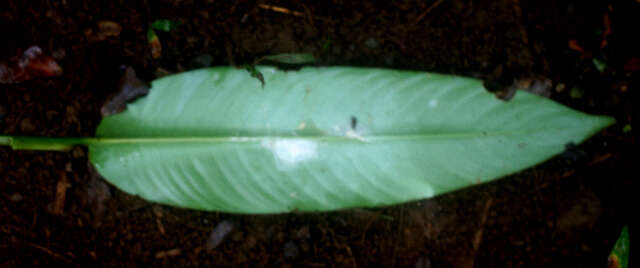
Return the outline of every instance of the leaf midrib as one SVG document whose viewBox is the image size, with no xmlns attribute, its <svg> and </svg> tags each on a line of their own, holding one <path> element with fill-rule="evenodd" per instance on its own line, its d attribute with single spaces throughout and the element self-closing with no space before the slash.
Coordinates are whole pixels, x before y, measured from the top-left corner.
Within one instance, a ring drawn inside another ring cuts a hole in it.
<svg viewBox="0 0 640 268">
<path fill-rule="evenodd" d="M 197 136 L 189 137 L 132 137 L 128 138 L 118 137 L 62 137 L 58 138 L 42 137 L 12 136 L 0 136 L 0 141 L 5 141 L 4 144 L 9 144 L 15 149 L 54 150 L 64 150 L 77 145 L 103 145 L 126 144 L 160 144 L 183 143 L 256 143 L 274 140 L 305 140 L 319 142 L 360 142 L 365 143 L 422 140 L 433 139 L 468 139 L 501 136 L 512 136 L 525 134 L 544 130 L 542 129 L 528 129 L 526 130 L 482 131 L 471 132 L 424 134 L 371 135 L 365 136 L 359 136 L 354 133 L 348 133 L 342 136 L 297 136 L 293 135 L 289 136 L 230 136 L 208 137 Z"/>
</svg>

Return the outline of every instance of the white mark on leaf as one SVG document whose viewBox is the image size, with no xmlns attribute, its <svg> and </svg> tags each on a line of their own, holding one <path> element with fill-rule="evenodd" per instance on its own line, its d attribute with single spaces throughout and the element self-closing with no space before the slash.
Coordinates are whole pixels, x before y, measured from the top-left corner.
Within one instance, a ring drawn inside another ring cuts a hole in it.
<svg viewBox="0 0 640 268">
<path fill-rule="evenodd" d="M 352 130 L 348 130 L 345 134 L 346 137 L 352 138 L 365 142 L 367 141 L 366 138 L 362 137 L 361 135 L 356 132 Z"/>
<path fill-rule="evenodd" d="M 428 103 L 429 108 L 434 108 L 438 106 L 438 101 L 436 100 L 430 100 Z"/>
<path fill-rule="evenodd" d="M 307 161 L 314 159 L 318 157 L 316 142 L 300 139 L 275 139 L 275 140 L 262 141 L 262 146 L 270 150 L 276 159 L 280 168 L 292 168 L 301 163 Z"/>
</svg>

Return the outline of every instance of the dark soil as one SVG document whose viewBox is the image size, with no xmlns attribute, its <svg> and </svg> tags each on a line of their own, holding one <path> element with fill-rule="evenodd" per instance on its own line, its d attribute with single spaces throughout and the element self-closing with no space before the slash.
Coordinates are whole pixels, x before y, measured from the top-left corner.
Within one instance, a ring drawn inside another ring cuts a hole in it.
<svg viewBox="0 0 640 268">
<path fill-rule="evenodd" d="M 351 65 L 423 70 L 483 78 L 492 90 L 501 90 L 517 79 L 549 79 L 552 83 L 550 98 L 581 111 L 615 116 L 617 123 L 586 142 L 541 165 L 505 179 L 418 202 L 371 210 L 360 209 L 326 213 L 247 216 L 193 211 L 151 204 L 119 190 L 90 174 L 85 149 L 62 152 L 14 151 L 6 147 L 0 148 L 0 266 L 62 265 L 69 266 L 226 266 L 313 267 L 451 267 L 524 266 L 605 267 L 608 254 L 624 224 L 630 224 L 631 216 L 637 213 L 637 165 L 639 113 L 633 106 L 637 96 L 638 47 L 637 32 L 638 1 L 517 0 L 443 1 L 382 1 L 376 4 L 356 1 L 174 1 L 38 1 L 4 0 L 0 8 L 1 60 L 13 57 L 34 44 L 56 58 L 65 71 L 62 77 L 36 79 L 21 83 L 0 85 L 0 134 L 54 136 L 92 136 L 101 117 L 100 109 L 105 100 L 117 91 L 124 66 L 132 66 L 143 79 L 150 80 L 163 74 L 209 65 L 241 65 L 262 56 L 284 52 L 313 52 L 323 65 Z M 170 33 L 157 32 L 162 48 L 160 57 L 153 60 L 146 33 L 151 21 L 158 19 L 180 20 L 183 24 Z M 123 29 L 117 36 L 102 36 L 98 24 L 105 19 L 119 24 Z M 302 13 L 282 13 L 260 7 L 263 3 Z M 594 57 L 608 65 L 600 72 L 593 63 Z M 607 34 L 606 17 L 610 18 L 611 32 Z M 583 49 L 568 45 L 571 39 Z M 625 124 L 633 128 L 623 132 Z"/>
</svg>

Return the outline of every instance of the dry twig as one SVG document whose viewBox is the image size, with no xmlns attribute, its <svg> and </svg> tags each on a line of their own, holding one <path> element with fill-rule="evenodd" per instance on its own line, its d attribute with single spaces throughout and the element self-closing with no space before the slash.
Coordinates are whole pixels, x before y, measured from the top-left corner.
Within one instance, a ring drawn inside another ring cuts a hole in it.
<svg viewBox="0 0 640 268">
<path fill-rule="evenodd" d="M 414 25 L 418 23 L 428 14 L 434 9 L 438 6 L 444 1 L 442 0 L 437 0 L 436 2 L 429 7 L 421 14 L 418 17 L 414 22 Z"/>
</svg>

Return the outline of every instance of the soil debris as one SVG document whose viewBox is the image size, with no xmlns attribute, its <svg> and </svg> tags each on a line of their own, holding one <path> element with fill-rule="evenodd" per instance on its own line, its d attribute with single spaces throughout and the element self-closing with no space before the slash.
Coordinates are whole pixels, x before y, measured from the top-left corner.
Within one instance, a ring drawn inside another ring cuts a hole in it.
<svg viewBox="0 0 640 268">
<path fill-rule="evenodd" d="M 155 254 L 155 258 L 158 259 L 177 256 L 181 254 L 182 252 L 183 251 L 179 248 L 175 248 L 173 249 L 162 251 L 160 251 Z"/>
<path fill-rule="evenodd" d="M 103 216 L 106 210 L 106 202 L 112 197 L 109 187 L 101 177 L 98 172 L 93 166 L 92 164 L 88 163 L 88 167 L 90 178 L 86 188 L 86 194 L 84 199 L 86 204 L 88 204 L 91 209 L 94 219 L 94 224 L 97 228 L 101 225 Z"/>
<path fill-rule="evenodd" d="M 62 69 L 52 57 L 45 55 L 40 47 L 36 46 L 31 46 L 23 52 L 23 54 L 20 58 L 15 57 L 5 61 L 0 61 L 0 84 L 7 84 L 18 83 L 36 78 L 57 76 L 62 75 Z"/>
<path fill-rule="evenodd" d="M 119 90 L 118 88 L 117 93 L 108 98 L 100 110 L 103 117 L 104 117 L 122 112 L 126 108 L 127 104 L 135 100 L 140 97 L 145 96 L 149 91 L 148 83 L 140 79 L 136 75 L 136 73 L 132 67 L 126 67 L 125 71 L 120 81 Z"/>
<path fill-rule="evenodd" d="M 56 193 L 54 202 L 50 206 L 49 213 L 56 215 L 63 215 L 67 189 L 71 187 L 71 185 L 68 180 L 66 174 L 63 172 L 59 172 L 59 179 L 56 185 Z"/>
<path fill-rule="evenodd" d="M 91 43 L 98 42 L 107 40 L 107 39 L 119 37 L 122 30 L 122 26 L 118 23 L 113 21 L 107 20 L 103 20 L 96 23 L 95 27 L 85 29 L 84 34 L 90 44 Z"/>
</svg>

